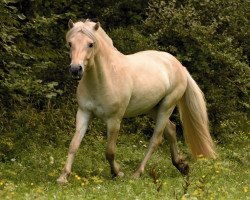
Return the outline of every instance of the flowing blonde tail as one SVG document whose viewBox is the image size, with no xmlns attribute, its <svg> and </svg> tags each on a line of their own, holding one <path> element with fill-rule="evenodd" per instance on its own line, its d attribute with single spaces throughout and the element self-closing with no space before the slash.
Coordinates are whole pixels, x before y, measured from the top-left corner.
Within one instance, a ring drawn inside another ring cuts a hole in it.
<svg viewBox="0 0 250 200">
<path fill-rule="evenodd" d="M 180 112 L 181 119 L 184 131 L 185 140 L 190 149 L 192 153 L 195 157 L 203 156 L 209 158 L 215 158 L 216 156 L 215 147 L 213 141 L 209 132 L 208 118 L 207 114 L 206 105 L 203 93 L 197 84 L 192 78 L 187 71 L 187 88 L 185 92 L 178 105 Z"/>
</svg>

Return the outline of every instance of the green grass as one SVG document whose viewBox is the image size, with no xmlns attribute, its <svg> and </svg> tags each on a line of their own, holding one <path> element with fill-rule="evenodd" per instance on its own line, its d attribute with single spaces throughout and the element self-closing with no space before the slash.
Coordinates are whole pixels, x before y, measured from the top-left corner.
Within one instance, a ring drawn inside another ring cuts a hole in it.
<svg viewBox="0 0 250 200">
<path fill-rule="evenodd" d="M 218 151 L 219 157 L 215 160 L 200 159 L 197 161 L 192 160 L 185 145 L 180 141 L 179 146 L 182 151 L 186 155 L 190 165 L 190 173 L 188 178 L 182 177 L 172 164 L 170 157 L 168 143 L 164 142 L 150 160 L 142 177 L 137 180 L 131 178 L 132 172 L 134 171 L 146 152 L 149 138 L 142 133 L 125 133 L 126 130 L 121 131 L 118 142 L 117 160 L 122 166 L 125 177 L 120 179 L 111 179 L 109 167 L 104 155 L 106 140 L 104 132 L 99 132 L 96 130 L 106 130 L 103 126 L 97 124 L 97 129 L 92 125 L 89 132 L 86 135 L 77 154 L 73 167 L 73 171 L 68 184 L 59 186 L 56 182 L 66 160 L 68 146 L 73 134 L 73 116 L 67 116 L 61 113 L 56 113 L 52 116 L 42 113 L 38 116 L 30 111 L 25 114 L 26 118 L 21 121 L 15 120 L 16 126 L 11 125 L 9 131 L 14 131 L 19 134 L 29 131 L 30 136 L 24 133 L 25 137 L 20 137 L 21 142 L 17 144 L 16 150 L 8 154 L 9 158 L 0 163 L 0 199 L 98 199 L 103 200 L 115 199 L 119 200 L 176 199 L 196 199 L 213 200 L 223 199 L 241 200 L 250 199 L 249 142 L 249 135 L 245 133 L 230 134 L 220 141 L 218 141 Z M 64 122 L 58 122 L 61 120 L 55 118 L 56 115 L 65 116 Z M 32 125 L 33 129 L 28 131 Z M 66 134 L 68 130 L 71 134 Z M 29 122 L 31 118 L 33 123 Z"/>
<path fill-rule="evenodd" d="M 109 167 L 104 155 L 106 140 L 105 132 L 106 128 L 100 123 L 93 123 L 82 142 L 74 162 L 72 174 L 67 185 L 58 185 L 56 181 L 65 163 L 70 141 L 74 133 L 75 109 L 74 104 L 64 104 L 64 108 L 50 109 L 40 112 L 32 108 L 13 111 L 9 117 L 0 117 L 0 123 L 2 132 L 0 136 L 0 199 L 85 199 L 116 200 L 179 199 L 212 199 L 224 199 L 241 200 L 250 199 L 250 175 L 249 133 L 239 132 L 218 137 L 218 151 L 219 157 L 215 160 L 200 159 L 195 161 L 191 158 L 186 146 L 179 139 L 179 146 L 184 155 L 186 155 L 190 166 L 190 173 L 188 178 L 182 176 L 171 163 L 168 142 L 163 143 L 149 161 L 143 175 L 137 180 L 132 179 L 131 176 L 145 154 L 149 140 L 148 136 L 150 131 L 148 120 L 137 118 L 128 121 L 124 124 L 118 139 L 117 161 L 121 164 L 125 177 L 120 179 L 111 179 Z"/>
</svg>

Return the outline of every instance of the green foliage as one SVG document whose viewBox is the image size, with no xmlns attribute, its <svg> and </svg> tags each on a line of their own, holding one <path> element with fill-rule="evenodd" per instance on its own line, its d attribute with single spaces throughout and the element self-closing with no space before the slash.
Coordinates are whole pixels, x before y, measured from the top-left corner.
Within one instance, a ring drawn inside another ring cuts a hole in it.
<svg viewBox="0 0 250 200">
<path fill-rule="evenodd" d="M 46 73 L 55 67 L 59 62 L 55 61 L 62 58 L 64 53 L 59 48 L 56 52 L 52 45 L 58 45 L 62 40 L 56 42 L 52 42 L 56 40 L 51 36 L 56 35 L 57 29 L 52 29 L 56 24 L 59 19 L 59 17 L 55 15 L 51 16 L 49 20 L 42 17 L 34 18 L 29 21 L 25 15 L 18 10 L 18 6 L 13 5 L 10 3 L 16 3 L 19 1 L 11 2 L 5 2 L 1 1 L 0 5 L 1 9 L 0 22 L 2 28 L 0 34 L 0 51 L 1 61 L 0 78 L 1 82 L 0 89 L 1 107 L 10 107 L 17 103 L 22 105 L 23 104 L 31 103 L 36 106 L 41 107 L 45 104 L 46 100 L 58 95 L 58 94 L 62 94 L 62 90 L 56 86 L 59 84 Z"/>
<path fill-rule="evenodd" d="M 74 132 L 74 120 L 75 112 L 70 110 L 74 110 L 71 104 L 67 104 L 63 107 L 66 109 L 60 109 L 50 108 L 49 104 L 47 105 L 47 109 L 43 111 L 39 111 L 31 107 L 27 107 L 26 109 L 22 110 L 17 110 L 10 113 L 5 112 L 0 118 L 0 125 L 1 129 L 0 140 L 0 161 L 5 162 L 18 157 L 23 150 L 28 151 L 32 151 L 37 148 L 41 146 L 56 146 L 64 144 L 60 140 L 64 137 L 66 132 L 70 133 Z"/>
<path fill-rule="evenodd" d="M 185 1 L 179 2 L 172 0 L 167 3 L 164 1 L 150 1 L 148 15 L 145 24 L 147 32 L 151 33 L 151 38 L 158 42 L 160 49 L 167 51 L 177 56 L 188 69 L 192 75 L 198 82 L 204 92 L 208 102 L 209 112 L 212 123 L 213 131 L 221 134 L 228 131 L 233 132 L 238 127 L 228 127 L 225 129 L 220 126 L 229 119 L 242 125 L 246 123 L 247 119 L 244 113 L 249 109 L 248 95 L 250 70 L 248 62 L 249 56 L 248 52 L 249 40 L 245 35 L 249 35 L 249 29 L 244 28 L 244 23 L 249 25 L 246 9 L 247 2 L 239 1 L 202 1 Z"/>
<path fill-rule="evenodd" d="M 110 36 L 112 39 L 114 43 L 114 46 L 120 51 L 125 54 L 130 54 L 134 53 L 148 49 L 156 49 L 157 45 L 156 42 L 151 39 L 152 38 L 147 37 L 140 32 L 142 31 L 140 31 L 133 26 L 128 26 L 130 27 L 122 28 L 121 27 L 116 29 L 115 29 L 110 32 Z"/>
</svg>

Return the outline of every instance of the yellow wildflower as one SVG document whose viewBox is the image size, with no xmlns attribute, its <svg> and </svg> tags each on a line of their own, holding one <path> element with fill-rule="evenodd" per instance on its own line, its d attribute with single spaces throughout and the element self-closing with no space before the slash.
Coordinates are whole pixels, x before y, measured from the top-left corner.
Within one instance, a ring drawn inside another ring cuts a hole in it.
<svg viewBox="0 0 250 200">
<path fill-rule="evenodd" d="M 75 175 L 75 179 L 80 180 L 81 180 L 81 177 L 77 175 Z"/>
</svg>

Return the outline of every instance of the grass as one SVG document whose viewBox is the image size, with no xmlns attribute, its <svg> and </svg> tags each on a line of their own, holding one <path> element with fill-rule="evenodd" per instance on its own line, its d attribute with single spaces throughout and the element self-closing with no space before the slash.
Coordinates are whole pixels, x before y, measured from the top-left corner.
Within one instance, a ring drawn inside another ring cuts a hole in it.
<svg viewBox="0 0 250 200">
<path fill-rule="evenodd" d="M 148 137 L 141 133 L 127 133 L 121 132 L 118 141 L 117 159 L 122 166 L 125 177 L 120 179 L 111 179 L 109 167 L 104 155 L 106 140 L 105 134 L 98 131 L 92 126 L 84 138 L 75 160 L 72 174 L 67 185 L 58 185 L 56 181 L 65 162 L 69 143 L 72 136 L 73 127 L 67 123 L 62 123 L 57 126 L 57 120 L 41 113 L 40 114 L 41 119 L 36 121 L 37 124 L 41 124 L 34 127 L 41 141 L 37 140 L 34 136 L 29 136 L 36 141 L 26 139 L 28 144 L 19 147 L 18 153 L 13 153 L 13 157 L 0 163 L 0 199 L 98 199 L 102 200 L 107 199 L 141 200 L 154 199 L 188 199 L 192 200 L 199 199 L 224 199 L 241 200 L 250 199 L 249 184 L 250 177 L 249 166 L 249 136 L 245 133 L 241 133 L 229 135 L 226 140 L 218 141 L 218 149 L 219 157 L 215 160 L 199 159 L 197 162 L 191 159 L 185 145 L 180 140 L 179 147 L 187 156 L 190 166 L 190 172 L 189 177 L 182 177 L 172 164 L 169 153 L 169 147 L 166 141 L 164 142 L 149 162 L 144 173 L 140 179 L 136 180 L 131 178 L 132 173 L 136 168 L 140 161 L 143 157 L 148 145 Z M 41 136 L 43 131 L 49 131 L 44 135 L 56 134 L 56 139 L 51 136 L 50 140 L 57 141 L 53 143 L 44 142 L 45 138 Z M 16 128 L 16 132 L 28 131 L 25 123 L 21 126 Z M 52 125 L 47 129 L 41 125 L 46 122 Z M 72 134 L 67 135 L 66 133 L 69 129 Z M 30 111 L 29 112 L 30 118 L 34 117 Z M 104 127 L 98 127 L 99 130 Z"/>
</svg>

